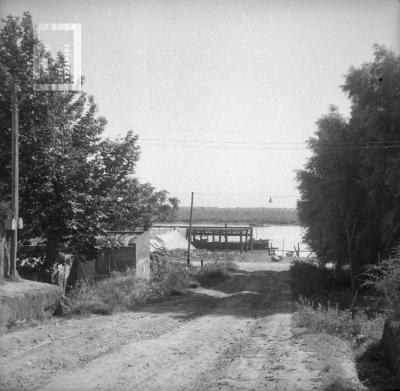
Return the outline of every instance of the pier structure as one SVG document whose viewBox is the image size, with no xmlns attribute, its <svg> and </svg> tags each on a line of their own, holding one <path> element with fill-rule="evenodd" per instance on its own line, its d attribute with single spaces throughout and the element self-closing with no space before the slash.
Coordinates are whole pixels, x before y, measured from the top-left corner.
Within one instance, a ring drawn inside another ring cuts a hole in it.
<svg viewBox="0 0 400 391">
<path fill-rule="evenodd" d="M 202 248 L 212 250 L 229 250 L 233 249 L 243 251 L 248 251 L 253 249 L 253 226 L 229 226 L 226 224 L 221 226 L 213 225 L 192 225 L 190 232 L 190 240 L 196 248 L 200 249 Z M 188 225 L 165 225 L 157 224 L 152 227 L 161 229 L 165 228 L 176 229 L 186 229 L 186 238 L 189 239 L 189 230 Z"/>
<path fill-rule="evenodd" d="M 239 249 L 241 252 L 251 250 L 253 249 L 253 227 L 249 226 L 226 226 L 192 226 L 191 233 L 191 241 L 197 248 L 218 249 Z M 238 238 L 239 240 L 232 241 L 231 238 Z"/>
</svg>

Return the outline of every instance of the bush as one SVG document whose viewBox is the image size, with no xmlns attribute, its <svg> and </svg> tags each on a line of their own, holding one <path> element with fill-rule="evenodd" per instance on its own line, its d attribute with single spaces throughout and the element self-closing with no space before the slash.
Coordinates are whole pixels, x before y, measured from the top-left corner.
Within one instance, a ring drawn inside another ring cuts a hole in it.
<svg viewBox="0 0 400 391">
<path fill-rule="evenodd" d="M 190 286 L 194 287 L 198 286 L 197 281 L 205 285 L 212 285 L 229 277 L 229 271 L 235 267 L 232 262 L 225 259 L 209 261 L 204 266 L 202 270 L 174 260 L 174 255 L 164 250 L 160 250 L 152 254 L 151 261 L 151 270 L 152 280 L 148 282 L 136 278 L 132 270 L 127 270 L 125 274 L 116 272 L 109 278 L 100 281 L 93 285 L 77 287 L 70 292 L 70 298 L 65 312 L 76 314 L 87 314 L 92 313 L 106 315 L 118 310 L 130 309 L 138 304 L 170 294 L 180 293 Z"/>
<path fill-rule="evenodd" d="M 164 250 L 158 250 L 157 252 L 153 253 L 151 263 L 151 268 L 152 282 L 156 285 L 160 295 L 164 295 L 174 291 L 181 290 L 187 288 L 191 277 L 190 275 L 190 271 L 184 263 L 175 261 L 171 258 L 171 254 Z"/>
<path fill-rule="evenodd" d="M 315 304 L 311 301 L 301 298 L 297 304 L 298 311 L 297 318 L 297 326 L 302 327 L 306 327 L 317 332 L 325 332 L 329 334 L 338 336 L 345 339 L 362 342 L 369 341 L 376 341 L 380 339 L 382 334 L 384 319 L 382 316 L 368 317 L 363 310 L 353 311 L 349 309 L 340 309 L 337 304 L 333 305 L 329 304 L 323 305 L 320 303 Z"/>
<path fill-rule="evenodd" d="M 142 280 L 136 278 L 133 273 L 127 272 L 126 274 L 114 273 L 111 278 L 108 278 L 89 286 L 84 285 L 72 291 L 70 295 L 70 312 L 80 314 L 92 313 L 105 315 L 119 309 L 129 309 L 136 305 L 144 302 L 156 296 L 154 287 Z"/>
<path fill-rule="evenodd" d="M 211 286 L 223 281 L 230 277 L 229 271 L 234 268 L 232 261 L 223 261 L 209 262 L 205 263 L 202 270 L 197 274 L 196 278 L 202 286 Z"/>
<path fill-rule="evenodd" d="M 340 300 L 342 302 L 350 301 L 352 296 L 348 290 L 350 286 L 350 275 L 349 270 L 343 269 L 339 272 L 333 269 L 329 269 L 323 266 L 311 264 L 303 261 L 294 261 L 290 268 L 291 286 L 293 295 L 297 298 L 301 296 L 313 298 L 317 298 L 322 300 L 322 296 L 326 296 L 326 291 L 335 291 L 336 295 L 341 290 L 343 294 Z"/>
<path fill-rule="evenodd" d="M 400 320 L 400 246 L 398 246 L 389 259 L 383 261 L 376 265 L 367 265 L 364 275 L 368 280 L 363 284 L 366 286 L 371 286 L 386 298 L 387 315 L 394 320 Z"/>
</svg>

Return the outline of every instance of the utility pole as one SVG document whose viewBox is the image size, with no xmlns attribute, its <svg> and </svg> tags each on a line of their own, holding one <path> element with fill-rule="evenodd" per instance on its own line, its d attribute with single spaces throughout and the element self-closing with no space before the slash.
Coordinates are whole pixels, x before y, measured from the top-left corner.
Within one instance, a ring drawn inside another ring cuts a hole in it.
<svg viewBox="0 0 400 391">
<path fill-rule="evenodd" d="M 194 192 L 191 192 L 191 204 L 190 215 L 190 219 L 188 233 L 188 247 L 187 262 L 188 267 L 190 264 L 190 254 L 191 238 L 192 220 L 193 204 Z"/>
<path fill-rule="evenodd" d="M 19 220 L 19 118 L 18 99 L 19 85 L 12 81 L 11 88 L 12 108 L 12 210 L 11 233 L 11 242 L 10 265 L 10 276 L 14 281 L 17 277 L 16 268 Z"/>
</svg>

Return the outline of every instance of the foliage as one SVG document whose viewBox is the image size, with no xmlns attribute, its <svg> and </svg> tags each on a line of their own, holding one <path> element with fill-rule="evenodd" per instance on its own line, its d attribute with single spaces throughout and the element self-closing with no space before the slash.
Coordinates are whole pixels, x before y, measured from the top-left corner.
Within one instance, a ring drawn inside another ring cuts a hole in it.
<svg viewBox="0 0 400 391">
<path fill-rule="evenodd" d="M 187 288 L 191 278 L 190 271 L 183 262 L 178 262 L 169 256 L 169 253 L 165 250 L 161 249 L 152 254 L 151 265 L 151 274 L 153 282 L 158 286 L 159 294 L 162 295 Z"/>
<path fill-rule="evenodd" d="M 211 286 L 229 278 L 229 271 L 235 269 L 235 265 L 227 259 L 208 259 L 203 268 L 188 266 L 183 262 L 178 261 L 179 254 L 161 249 L 153 253 L 151 257 L 151 281 L 147 282 L 136 278 L 133 271 L 128 269 L 125 273 L 115 272 L 111 277 L 100 281 L 92 285 L 83 285 L 77 286 L 70 292 L 68 302 L 64 312 L 68 314 L 87 314 L 92 313 L 106 315 L 116 311 L 130 309 L 139 304 L 165 296 L 181 292 L 189 287 L 197 287 L 199 283 L 205 286 Z"/>
<path fill-rule="evenodd" d="M 388 310 L 388 314 L 391 318 L 400 319 L 400 246 L 398 246 L 390 257 L 376 265 L 368 265 L 364 274 L 367 280 L 365 281 L 364 285 L 374 287 L 379 293 L 383 294 L 387 302 Z"/>
<path fill-rule="evenodd" d="M 400 159 L 398 152 L 399 143 L 400 97 L 400 59 L 387 49 L 376 45 L 374 62 L 363 64 L 359 69 L 351 68 L 342 87 L 351 99 L 352 105 L 351 116 L 349 120 L 344 119 L 333 106 L 317 123 L 318 129 L 314 137 L 308 140 L 312 155 L 304 169 L 298 172 L 297 176 L 301 198 L 298 204 L 300 222 L 306 229 L 305 240 L 323 262 L 335 262 L 339 270 L 343 264 L 351 264 L 353 291 L 357 285 L 357 278 L 366 264 L 376 263 L 381 257 L 385 258 L 400 236 L 400 189 L 399 185 Z"/>
<path fill-rule="evenodd" d="M 291 289 L 295 299 L 301 296 L 315 298 L 320 298 L 326 294 L 326 291 L 341 289 L 345 295 L 347 295 L 350 301 L 352 298 L 348 291 L 350 284 L 350 279 L 348 273 L 343 269 L 340 274 L 334 273 L 336 272 L 321 265 L 316 265 L 301 261 L 296 260 L 290 265 Z"/>
<path fill-rule="evenodd" d="M 296 318 L 296 324 L 300 327 L 306 327 L 317 332 L 325 332 L 357 343 L 378 341 L 381 337 L 384 323 L 384 317 L 379 315 L 375 317 L 368 317 L 366 313 L 361 310 L 354 312 L 349 309 L 340 309 L 338 305 L 330 305 L 332 304 L 323 305 L 319 303 L 316 304 L 303 298 L 296 304 L 298 312 Z"/>
<path fill-rule="evenodd" d="M 128 271 L 125 273 L 114 273 L 112 277 L 102 280 L 91 286 L 82 285 L 71 292 L 69 299 L 68 313 L 79 314 L 95 313 L 106 315 L 118 310 L 132 309 L 135 305 L 145 302 L 157 296 L 156 290 L 154 286 L 136 278 L 133 272 Z"/>
<path fill-rule="evenodd" d="M 196 277 L 196 278 L 202 286 L 207 287 L 212 286 L 225 280 L 231 276 L 229 272 L 235 269 L 234 265 L 232 261 L 226 260 L 217 260 L 213 261 L 204 263 L 203 269 L 200 270 Z"/>
<path fill-rule="evenodd" d="M 179 207 L 179 199 L 168 196 L 168 192 L 164 190 L 159 191 L 155 191 L 154 187 L 147 183 L 142 184 L 135 178 L 127 178 L 124 186 L 117 187 L 113 188 L 109 194 L 109 203 L 105 205 L 104 212 L 108 217 L 106 220 L 109 229 L 114 230 L 132 229 L 136 226 L 140 226 L 146 229 L 150 227 L 154 221 L 163 222 L 169 222 L 173 220 Z"/>
<path fill-rule="evenodd" d="M 81 314 L 96 313 L 105 315 L 120 310 L 132 309 L 136 305 L 170 294 L 188 287 L 190 276 L 184 264 L 176 262 L 171 262 L 167 257 L 165 251 L 159 251 L 153 258 L 151 265 L 152 280 L 149 282 L 141 280 L 135 277 L 134 271 L 128 270 L 124 273 L 114 272 L 111 278 L 107 278 L 89 286 L 84 285 L 78 286 L 70 293 L 69 302 L 66 313 L 75 314 Z"/>
<path fill-rule="evenodd" d="M 95 257 L 99 249 L 96 237 L 109 229 L 133 229 L 139 226 L 147 227 L 160 216 L 167 218 L 175 212 L 179 202 L 171 197 L 168 205 L 166 191 L 156 192 L 152 185 L 139 183 L 134 177 L 135 166 L 139 158 L 138 138 L 129 130 L 124 138 L 116 140 L 101 139 L 107 120 L 99 114 L 93 97 L 84 92 L 77 94 L 67 91 L 47 92 L 33 91 L 33 47 L 36 46 L 43 56 L 47 58 L 50 64 L 48 70 L 43 70 L 42 75 L 48 82 L 54 81 L 63 65 L 63 58 L 60 53 L 55 60 L 34 37 L 32 19 L 30 13 L 24 13 L 23 18 L 6 17 L 0 30 L 0 199 L 8 199 L 11 192 L 11 145 L 10 80 L 18 82 L 23 92 L 19 93 L 20 167 L 20 214 L 24 219 L 23 239 L 38 237 L 46 238 L 46 246 L 42 264 L 45 270 L 62 261 L 62 252 L 68 252 L 83 260 Z"/>
</svg>

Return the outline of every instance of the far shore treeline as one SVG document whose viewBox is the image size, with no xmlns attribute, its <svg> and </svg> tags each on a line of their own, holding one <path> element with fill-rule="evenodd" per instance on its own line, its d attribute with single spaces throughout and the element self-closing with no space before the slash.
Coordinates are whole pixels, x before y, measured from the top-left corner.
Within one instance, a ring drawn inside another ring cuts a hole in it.
<svg viewBox="0 0 400 391">
<path fill-rule="evenodd" d="M 192 221 L 195 223 L 230 223 L 235 224 L 239 223 L 254 224 L 299 224 L 296 208 L 264 208 L 260 207 L 256 208 L 242 208 L 238 207 L 234 208 L 204 207 L 197 207 L 193 209 L 193 214 Z M 189 222 L 190 216 L 190 207 L 180 207 L 176 215 L 176 222 Z"/>
</svg>

